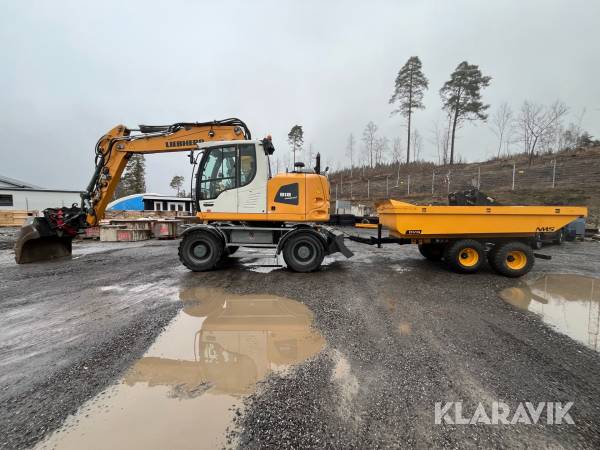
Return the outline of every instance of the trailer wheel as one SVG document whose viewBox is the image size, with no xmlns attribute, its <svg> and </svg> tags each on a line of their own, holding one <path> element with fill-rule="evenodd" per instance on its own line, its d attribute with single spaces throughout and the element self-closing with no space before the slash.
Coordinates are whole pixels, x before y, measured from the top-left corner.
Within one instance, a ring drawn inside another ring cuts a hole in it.
<svg viewBox="0 0 600 450">
<path fill-rule="evenodd" d="M 319 238 L 308 233 L 300 233 L 295 236 L 291 236 L 285 243 L 283 249 L 283 258 L 289 268 L 297 272 L 310 272 L 318 269 L 324 258 L 325 250 L 323 245 Z"/>
<path fill-rule="evenodd" d="M 179 246 L 179 258 L 183 265 L 192 271 L 199 272 L 213 269 L 222 256 L 224 251 L 224 245 L 215 235 L 208 231 L 199 230 L 185 234 Z"/>
<path fill-rule="evenodd" d="M 502 244 L 494 250 L 489 259 L 490 264 L 495 271 L 507 277 L 519 277 L 529 272 L 534 264 L 534 256 L 532 248 L 524 243 L 515 241 Z"/>
<path fill-rule="evenodd" d="M 554 240 L 553 238 L 553 243 L 556 245 L 562 245 L 564 242 L 565 238 L 564 229 L 561 229 L 558 233 Z"/>
<path fill-rule="evenodd" d="M 463 273 L 473 273 L 477 271 L 484 262 L 485 254 L 485 248 L 480 242 L 470 239 L 465 239 L 449 243 L 446 247 L 444 253 L 444 259 L 451 269 Z"/>
<path fill-rule="evenodd" d="M 442 259 L 444 252 L 444 246 L 441 244 L 433 244 L 430 243 L 426 244 L 422 244 L 418 245 L 419 251 L 423 257 L 431 261 L 439 261 Z"/>
</svg>

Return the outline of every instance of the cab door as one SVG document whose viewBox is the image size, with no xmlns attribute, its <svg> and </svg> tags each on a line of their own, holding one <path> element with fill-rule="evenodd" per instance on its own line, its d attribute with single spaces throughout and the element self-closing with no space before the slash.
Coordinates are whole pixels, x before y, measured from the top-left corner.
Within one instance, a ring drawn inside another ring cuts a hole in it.
<svg viewBox="0 0 600 450">
<path fill-rule="evenodd" d="M 268 173 L 268 160 L 264 157 L 263 149 L 252 143 L 238 144 L 239 164 L 239 187 L 237 190 L 237 197 L 238 213 L 243 214 L 265 214 L 266 210 L 266 197 Z"/>
<path fill-rule="evenodd" d="M 236 213 L 238 205 L 237 190 L 238 169 L 237 168 L 237 145 L 228 145 L 224 146 L 212 147 L 207 149 L 207 153 L 203 156 L 197 186 L 200 211 L 208 213 Z"/>
</svg>

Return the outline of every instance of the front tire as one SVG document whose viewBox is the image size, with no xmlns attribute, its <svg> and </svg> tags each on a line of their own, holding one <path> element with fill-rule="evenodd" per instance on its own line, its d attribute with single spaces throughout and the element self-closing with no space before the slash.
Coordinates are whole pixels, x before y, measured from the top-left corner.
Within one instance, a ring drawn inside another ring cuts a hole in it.
<svg viewBox="0 0 600 450">
<path fill-rule="evenodd" d="M 179 246 L 179 258 L 183 265 L 195 272 L 200 272 L 213 269 L 220 260 L 224 252 L 224 246 L 221 240 L 209 231 L 201 230 L 185 233 Z"/>
<path fill-rule="evenodd" d="M 443 244 L 433 244 L 430 243 L 426 244 L 419 244 L 418 249 L 422 256 L 431 261 L 439 261 L 443 258 L 444 248 Z"/>
<path fill-rule="evenodd" d="M 480 242 L 470 239 L 466 239 L 448 243 L 444 252 L 444 260 L 452 270 L 462 273 L 475 273 L 481 266 L 485 259 L 485 248 Z"/>
<path fill-rule="evenodd" d="M 325 250 L 321 240 L 316 236 L 306 233 L 302 233 L 291 237 L 285 243 L 283 250 L 283 258 L 289 268 L 296 272 L 311 272 L 317 270 L 320 266 L 324 258 Z"/>
</svg>

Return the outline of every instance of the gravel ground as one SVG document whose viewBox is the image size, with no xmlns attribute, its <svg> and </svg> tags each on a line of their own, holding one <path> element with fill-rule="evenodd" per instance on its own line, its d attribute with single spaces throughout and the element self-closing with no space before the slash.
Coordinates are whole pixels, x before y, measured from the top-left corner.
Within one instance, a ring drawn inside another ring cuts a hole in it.
<svg viewBox="0 0 600 450">
<path fill-rule="evenodd" d="M 0 227 L 0 250 L 11 250 L 14 245 L 15 238 L 17 233 L 19 229 L 12 227 Z"/>
<path fill-rule="evenodd" d="M 375 248 L 352 243 L 354 259 L 331 258 L 319 273 L 298 274 L 283 269 L 262 271 L 247 268 L 256 259 L 243 252 L 219 271 L 196 274 L 189 273 L 177 262 L 176 242 L 152 242 L 115 246 L 88 243 L 76 247 L 74 260 L 15 267 L 7 250 L 0 257 L 0 386 L 0 445 L 4 448 L 23 448 L 35 444 L 85 401 L 113 382 L 140 356 L 180 308 L 177 293 L 182 286 L 219 287 L 236 294 L 267 293 L 302 301 L 314 314 L 314 325 L 328 342 L 321 354 L 285 373 L 271 374 L 249 398 L 229 432 L 230 442 L 242 448 L 394 448 L 533 447 L 600 448 L 600 431 L 597 425 L 600 412 L 600 355 L 545 326 L 534 314 L 518 310 L 500 300 L 498 291 L 524 282 L 500 277 L 486 270 L 466 277 L 448 272 L 440 265 L 424 261 L 413 246 Z M 464 401 L 464 409 L 472 411 L 479 402 L 503 401 L 515 407 L 518 402 L 574 401 L 571 413 L 576 425 L 434 425 L 434 403 L 449 401 Z M 529 278 L 536 278 L 546 272 L 600 275 L 600 244 L 568 244 L 543 250 L 555 258 L 551 261 L 539 261 Z"/>
</svg>

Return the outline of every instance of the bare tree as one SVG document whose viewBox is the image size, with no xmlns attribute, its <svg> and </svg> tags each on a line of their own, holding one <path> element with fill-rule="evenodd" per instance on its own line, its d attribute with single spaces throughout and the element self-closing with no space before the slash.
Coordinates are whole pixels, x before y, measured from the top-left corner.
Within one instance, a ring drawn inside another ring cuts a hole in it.
<svg viewBox="0 0 600 450">
<path fill-rule="evenodd" d="M 389 149 L 389 138 L 385 137 L 377 137 L 375 141 L 375 164 L 378 165 L 382 164 L 385 160 L 386 155 Z"/>
<path fill-rule="evenodd" d="M 374 122 L 370 121 L 366 126 L 364 130 L 362 140 L 365 146 L 366 154 L 368 163 L 370 168 L 372 169 L 375 158 L 375 147 L 377 136 L 377 132 L 378 128 Z"/>
<path fill-rule="evenodd" d="M 397 178 L 396 187 L 399 183 L 400 173 L 400 167 L 402 162 L 404 158 L 404 150 L 402 147 L 402 142 L 400 137 L 396 137 L 393 141 L 392 148 L 392 157 L 393 161 L 397 166 Z"/>
<path fill-rule="evenodd" d="M 491 126 L 489 126 L 498 139 L 497 157 L 499 158 L 502 150 L 503 144 L 510 142 L 510 140 L 513 128 L 513 113 L 509 104 L 505 102 L 498 107 L 492 115 L 490 120 Z"/>
<path fill-rule="evenodd" d="M 567 149 L 571 150 L 577 147 L 584 132 L 581 125 L 587 108 L 583 107 L 581 113 L 576 116 L 577 123 L 570 123 L 566 128 L 560 124 L 557 134 L 557 141 L 556 146 L 557 150 L 562 150 Z"/>
<path fill-rule="evenodd" d="M 411 143 L 413 150 L 413 156 L 414 154 L 413 160 L 414 162 L 418 162 L 421 158 L 422 147 L 423 145 L 423 140 L 418 130 L 419 129 L 415 129 L 413 134 L 412 135 L 411 139 L 412 143 Z"/>
<path fill-rule="evenodd" d="M 351 178 L 353 176 L 354 154 L 355 139 L 352 133 L 351 132 L 348 138 L 346 150 L 346 155 L 349 157 L 350 161 L 350 174 Z"/>
<path fill-rule="evenodd" d="M 557 100 L 551 106 L 546 106 L 526 101 L 522 105 L 519 118 L 520 138 L 524 146 L 524 150 L 529 157 L 529 165 L 531 165 L 539 144 L 544 145 L 553 136 L 557 129 L 563 116 L 568 112 L 568 108 L 564 103 Z"/>
<path fill-rule="evenodd" d="M 432 122 L 432 126 L 430 130 L 430 133 L 432 137 L 429 141 L 435 145 L 437 154 L 437 163 L 440 165 L 444 165 L 448 163 L 449 135 L 450 137 L 449 131 L 450 129 L 448 125 L 442 126 L 442 125 L 439 119 Z"/>
<path fill-rule="evenodd" d="M 289 171 L 290 163 L 291 163 L 290 156 L 288 152 L 284 152 L 283 157 L 283 165 L 285 168 L 287 173 Z"/>
<path fill-rule="evenodd" d="M 442 147 L 441 145 L 442 141 L 440 133 L 440 123 L 438 119 L 431 122 L 431 128 L 429 129 L 430 137 L 429 141 L 434 145 L 436 149 L 437 161 L 438 164 L 441 164 L 442 152 Z"/>
</svg>

